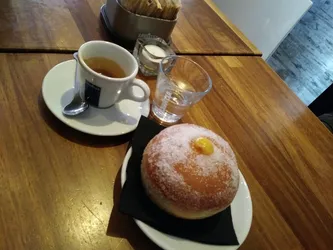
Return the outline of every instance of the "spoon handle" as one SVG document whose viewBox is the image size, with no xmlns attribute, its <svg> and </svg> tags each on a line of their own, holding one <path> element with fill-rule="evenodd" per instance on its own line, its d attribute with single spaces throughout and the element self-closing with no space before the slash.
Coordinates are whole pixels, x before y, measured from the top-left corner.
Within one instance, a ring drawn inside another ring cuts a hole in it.
<svg viewBox="0 0 333 250">
<path fill-rule="evenodd" d="M 79 68 L 78 70 L 79 65 L 78 58 L 78 54 L 76 51 L 73 55 L 73 56 L 76 61 L 75 75 L 74 84 L 74 89 L 75 95 L 78 94 L 79 94 L 80 89 L 79 82 L 77 78 L 78 78 L 78 72 Z"/>
</svg>

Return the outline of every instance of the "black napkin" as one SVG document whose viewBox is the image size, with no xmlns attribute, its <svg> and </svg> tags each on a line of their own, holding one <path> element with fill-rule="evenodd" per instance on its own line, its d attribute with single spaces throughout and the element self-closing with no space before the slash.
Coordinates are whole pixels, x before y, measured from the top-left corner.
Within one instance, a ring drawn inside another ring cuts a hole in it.
<svg viewBox="0 0 333 250">
<path fill-rule="evenodd" d="M 123 213 L 142 221 L 162 232 L 172 235 L 198 242 L 217 245 L 239 245 L 233 226 L 230 207 L 215 216 L 206 219 L 198 220 L 186 220 L 177 218 L 168 214 L 160 209 L 146 196 L 141 180 L 141 174 L 140 169 L 142 154 L 149 141 L 164 128 L 149 119 L 142 117 L 137 128 L 132 141 L 132 155 L 128 163 L 127 170 L 127 179 L 121 193 L 119 210 Z"/>
</svg>

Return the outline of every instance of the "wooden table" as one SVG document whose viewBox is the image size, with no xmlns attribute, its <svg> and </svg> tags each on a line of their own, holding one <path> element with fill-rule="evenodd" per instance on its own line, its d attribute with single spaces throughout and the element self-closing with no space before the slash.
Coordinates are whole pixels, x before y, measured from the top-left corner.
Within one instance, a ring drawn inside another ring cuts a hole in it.
<svg viewBox="0 0 333 250">
<path fill-rule="evenodd" d="M 105 0 L 5 0 L 0 2 L 0 51 L 15 51 L 19 52 L 32 51 L 56 51 L 69 52 L 76 51 L 83 42 L 91 40 L 112 40 L 103 26 L 99 14 L 100 8 L 104 4 Z M 203 0 L 183 0 L 183 8 L 179 15 L 179 20 L 172 35 L 173 47 L 177 53 L 188 54 L 260 55 L 261 54 L 241 33 L 235 26 L 231 24 L 225 16 L 220 13 L 216 13 L 210 6 L 215 6 L 208 0 L 209 6 Z"/>
<path fill-rule="evenodd" d="M 130 136 L 99 138 L 80 133 L 68 127 L 54 117 L 46 107 L 41 96 L 42 79 L 51 67 L 64 60 L 71 59 L 71 55 L 53 54 L 0 54 L 0 115 L 0 249 L 158 249 L 155 245 L 143 235 L 130 218 L 119 214 L 117 206 L 120 192 L 119 172 Z M 206 68 L 213 80 L 213 90 L 184 117 L 183 121 L 198 124 L 213 130 L 229 141 L 237 156 L 239 166 L 249 186 L 253 202 L 254 217 L 250 234 L 241 249 L 331 249 L 333 242 L 333 197 L 331 193 L 333 189 L 333 136 L 262 60 L 256 57 L 190 57 Z M 152 89 L 156 80 L 146 79 Z"/>
</svg>

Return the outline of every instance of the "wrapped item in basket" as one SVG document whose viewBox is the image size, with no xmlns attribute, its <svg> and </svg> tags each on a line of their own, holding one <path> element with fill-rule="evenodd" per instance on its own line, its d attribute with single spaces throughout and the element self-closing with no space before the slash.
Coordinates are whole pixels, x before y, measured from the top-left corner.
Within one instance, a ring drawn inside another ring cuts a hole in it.
<svg viewBox="0 0 333 250">
<path fill-rule="evenodd" d="M 138 5 L 136 9 L 133 11 L 137 14 L 143 15 L 146 16 L 150 16 L 154 14 L 156 11 L 156 13 L 161 11 L 162 9 L 159 0 L 140 0 L 142 1 L 138 1 Z"/>
<path fill-rule="evenodd" d="M 171 14 L 172 17 L 175 18 L 177 17 L 179 10 L 180 12 L 181 4 L 181 0 L 172 0 L 173 4 L 173 6 Z"/>
<path fill-rule="evenodd" d="M 162 10 L 159 16 L 158 17 L 158 18 L 167 19 L 168 15 L 167 17 L 168 13 L 168 9 L 172 8 L 171 7 L 171 0 L 159 0 L 161 4 L 162 8 Z"/>
<path fill-rule="evenodd" d="M 151 0 L 149 1 L 142 1 L 143 3 L 143 7 L 144 7 L 138 14 L 149 16 L 153 17 L 154 16 L 158 15 L 158 13 L 162 12 L 162 7 L 159 1 L 160 0 Z"/>
<path fill-rule="evenodd" d="M 179 11 L 181 7 L 181 3 L 180 0 L 159 0 L 161 4 L 162 8 L 162 11 L 160 16 L 157 17 L 164 19 L 172 20 L 176 18 Z"/>
<path fill-rule="evenodd" d="M 177 18 L 177 15 L 181 7 L 181 3 L 180 0 L 121 0 L 121 5 L 129 11 L 136 14 L 157 18 L 160 18 L 168 20 L 173 20 Z"/>
</svg>

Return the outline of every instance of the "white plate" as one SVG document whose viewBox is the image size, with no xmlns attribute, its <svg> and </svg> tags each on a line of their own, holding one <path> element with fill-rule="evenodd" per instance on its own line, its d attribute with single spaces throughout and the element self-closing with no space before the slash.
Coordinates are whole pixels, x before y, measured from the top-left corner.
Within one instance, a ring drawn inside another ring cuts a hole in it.
<svg viewBox="0 0 333 250">
<path fill-rule="evenodd" d="M 185 239 L 169 235 L 159 231 L 153 228 L 146 224 L 141 221 L 134 219 L 136 223 L 143 232 L 155 243 L 162 248 L 168 250 L 182 249 L 201 250 L 227 250 L 236 249 L 243 243 L 247 236 L 249 232 L 251 226 L 252 220 L 252 203 L 250 193 L 246 182 L 241 172 L 239 170 L 240 176 L 240 183 L 238 191 L 231 205 L 231 210 L 233 223 L 236 234 L 239 242 L 239 246 L 223 246 L 211 245 L 195 242 Z M 124 159 L 121 171 L 121 183 L 122 188 L 126 180 L 126 173 L 127 165 L 132 153 L 132 148 L 130 148 L 127 153 Z"/>
<path fill-rule="evenodd" d="M 62 109 L 72 100 L 74 93 L 73 94 L 76 60 L 70 60 L 60 63 L 51 69 L 44 78 L 42 88 L 42 92 L 45 103 L 52 113 L 60 120 L 69 126 L 75 129 L 89 134 L 101 136 L 113 136 L 125 134 L 135 130 L 140 119 L 141 115 L 148 116 L 150 107 L 149 100 L 142 103 L 129 100 L 124 100 L 107 109 L 99 109 L 91 107 L 83 113 L 75 117 L 67 117 L 62 114 Z M 139 88 L 134 86 L 134 90 L 139 95 L 143 91 Z"/>
</svg>

